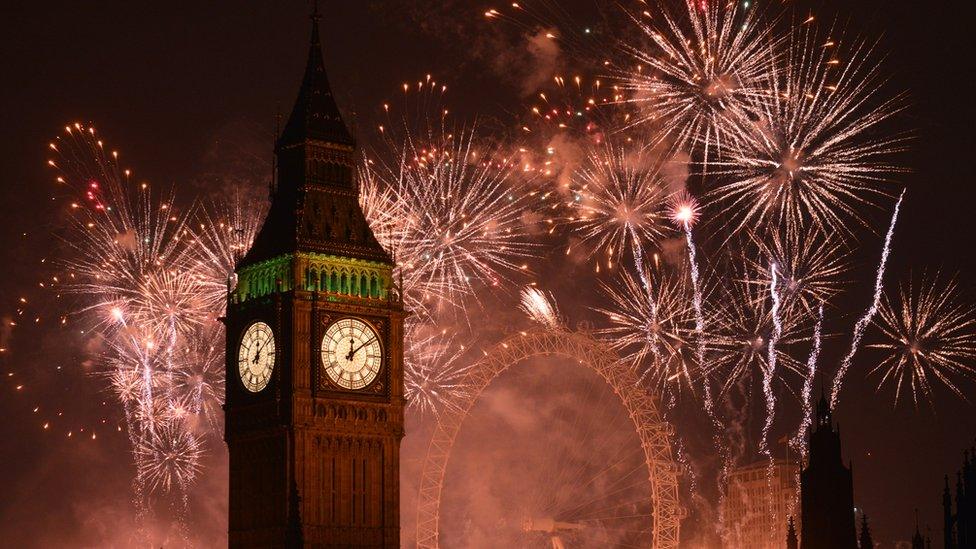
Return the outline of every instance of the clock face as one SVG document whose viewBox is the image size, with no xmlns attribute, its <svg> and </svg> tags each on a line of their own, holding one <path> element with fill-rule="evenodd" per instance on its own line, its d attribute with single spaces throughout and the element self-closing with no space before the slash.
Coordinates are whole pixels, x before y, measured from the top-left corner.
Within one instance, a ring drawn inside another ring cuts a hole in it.
<svg viewBox="0 0 976 549">
<path fill-rule="evenodd" d="M 323 368 L 334 383 L 346 389 L 359 390 L 370 384 L 378 375 L 382 361 L 382 348 L 376 332 L 368 323 L 352 318 L 345 318 L 334 323 L 328 328 L 322 340 L 321 351 Z"/>
<path fill-rule="evenodd" d="M 276 349 L 274 335 L 270 326 L 263 322 L 255 322 L 248 327 L 243 336 L 241 341 L 238 358 L 240 377 L 245 388 L 252 393 L 260 392 L 268 385 L 275 363 Z"/>
</svg>

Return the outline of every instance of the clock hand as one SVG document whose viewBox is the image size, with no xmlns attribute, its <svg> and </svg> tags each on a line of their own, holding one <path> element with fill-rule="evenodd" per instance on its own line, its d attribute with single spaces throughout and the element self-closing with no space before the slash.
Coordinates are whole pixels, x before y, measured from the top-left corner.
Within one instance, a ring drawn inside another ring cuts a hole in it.
<svg viewBox="0 0 976 549">
<path fill-rule="evenodd" d="M 259 361 L 261 348 L 260 341 L 257 347 L 256 347 L 254 360 L 253 358 L 252 363 L 257 364 Z"/>
<path fill-rule="evenodd" d="M 350 351 L 350 355 L 354 356 L 357 352 L 365 346 L 373 342 L 376 338 L 375 337 L 362 344 L 354 350 Z"/>
</svg>

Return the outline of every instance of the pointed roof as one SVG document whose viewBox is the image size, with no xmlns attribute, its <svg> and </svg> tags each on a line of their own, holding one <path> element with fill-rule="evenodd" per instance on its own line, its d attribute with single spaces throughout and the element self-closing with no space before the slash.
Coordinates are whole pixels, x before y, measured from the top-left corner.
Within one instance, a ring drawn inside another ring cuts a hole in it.
<svg viewBox="0 0 976 549">
<path fill-rule="evenodd" d="M 821 396 L 817 405 L 817 422 L 818 426 L 823 426 L 832 427 L 832 410 L 825 394 L 823 387 L 821 387 Z"/>
<path fill-rule="evenodd" d="M 924 540 L 921 535 L 919 525 L 918 510 L 916 507 L 915 512 L 915 532 L 912 538 L 912 549 L 924 549 Z"/>
<path fill-rule="evenodd" d="M 798 549 L 798 538 L 797 533 L 795 527 L 795 523 L 792 514 L 788 519 L 787 544 L 787 549 Z"/>
<path fill-rule="evenodd" d="M 333 96 L 324 68 L 318 30 L 318 9 L 312 13 L 312 31 L 308 62 L 299 95 L 288 121 L 277 142 L 276 183 L 273 188 L 269 211 L 249 251 L 237 264 L 238 269 L 291 253 L 304 252 L 392 264 L 391 257 L 377 240 L 360 206 L 356 166 L 358 160 L 355 141 L 344 124 Z"/>
<path fill-rule="evenodd" d="M 871 535 L 867 517 L 867 514 L 862 514 L 862 521 L 859 539 L 859 549 L 873 549 L 874 547 L 873 540 Z"/>
<path fill-rule="evenodd" d="M 355 141 L 345 124 L 334 98 L 325 68 L 319 34 L 319 14 L 316 6 L 311 16 L 312 27 L 308 58 L 298 97 L 278 142 L 279 146 L 300 143 L 311 139 L 353 146 Z"/>
</svg>

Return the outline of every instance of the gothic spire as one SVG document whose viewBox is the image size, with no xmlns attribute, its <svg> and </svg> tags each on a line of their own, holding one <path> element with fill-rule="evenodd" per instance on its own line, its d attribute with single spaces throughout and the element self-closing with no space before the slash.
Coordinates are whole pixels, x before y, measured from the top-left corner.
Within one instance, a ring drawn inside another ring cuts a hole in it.
<svg viewBox="0 0 976 549">
<path fill-rule="evenodd" d="M 859 549 L 873 549 L 874 547 L 866 514 L 862 514 L 862 522 L 859 540 Z"/>
<path fill-rule="evenodd" d="M 334 98 L 325 68 L 319 31 L 319 16 L 317 2 L 311 15 L 312 26 L 308 58 L 298 97 L 278 142 L 280 147 L 304 142 L 308 140 L 317 140 L 351 146 L 355 145 L 355 141 L 344 123 Z"/>
<path fill-rule="evenodd" d="M 944 549 L 954 549 L 955 545 L 954 541 L 955 537 L 954 526 L 954 521 L 952 503 L 952 496 L 950 488 L 948 475 L 944 475 L 943 508 L 943 513 Z"/>
<path fill-rule="evenodd" d="M 786 544 L 788 549 L 799 549 L 799 542 L 796 530 L 793 516 L 791 515 L 788 520 L 788 527 Z"/>
<path fill-rule="evenodd" d="M 817 427 L 825 427 L 832 428 L 832 411 L 829 403 L 826 397 L 823 387 L 821 387 L 821 396 L 817 405 Z"/>
<path fill-rule="evenodd" d="M 343 121 L 333 96 L 324 66 L 318 27 L 318 7 L 311 14 L 312 23 L 311 40 L 306 69 L 295 105 L 277 141 L 276 152 L 276 172 L 268 214 L 249 251 L 237 265 L 238 269 L 297 252 L 322 254 L 391 264 L 390 258 L 373 233 L 358 201 L 358 189 L 356 143 Z"/>
<path fill-rule="evenodd" d="M 918 513 L 918 509 L 916 507 L 915 512 L 915 532 L 912 538 L 912 549 L 925 549 L 925 545 L 924 540 L 920 532 Z"/>
</svg>

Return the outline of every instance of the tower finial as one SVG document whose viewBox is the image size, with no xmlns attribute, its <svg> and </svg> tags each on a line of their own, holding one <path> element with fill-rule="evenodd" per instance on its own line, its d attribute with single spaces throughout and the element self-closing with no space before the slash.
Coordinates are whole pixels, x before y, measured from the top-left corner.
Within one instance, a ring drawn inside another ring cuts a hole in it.
<svg viewBox="0 0 976 549">
<path fill-rule="evenodd" d="M 319 4 L 318 0 L 312 0 L 312 11 L 309 17 L 312 23 L 311 43 L 312 47 L 317 49 L 321 47 L 321 43 L 319 35 L 319 22 L 322 17 L 319 8 Z"/>
</svg>

